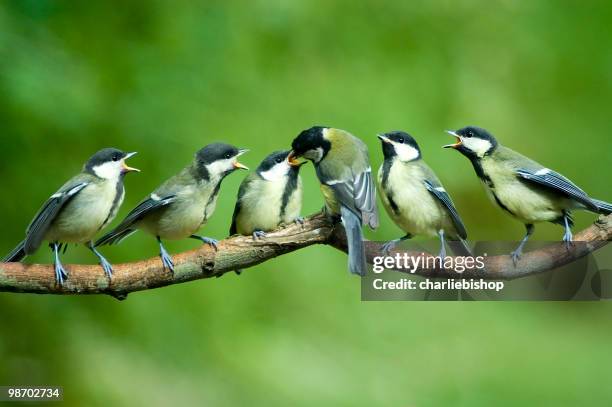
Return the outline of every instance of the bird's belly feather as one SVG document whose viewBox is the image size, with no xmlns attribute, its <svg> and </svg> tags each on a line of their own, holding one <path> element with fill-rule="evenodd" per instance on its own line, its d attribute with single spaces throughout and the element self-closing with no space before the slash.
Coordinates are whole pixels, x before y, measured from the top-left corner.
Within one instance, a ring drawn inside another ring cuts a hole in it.
<svg viewBox="0 0 612 407">
<path fill-rule="evenodd" d="M 394 191 L 393 200 L 397 208 L 397 214 L 392 207 L 385 190 L 380 186 L 382 201 L 387 212 L 394 222 L 405 232 L 412 235 L 436 236 L 439 230 L 443 229 L 449 233 L 453 233 L 454 229 L 447 214 L 439 203 L 425 187 L 422 182 L 419 174 L 414 174 L 399 167 L 396 169 L 392 167 L 390 177 L 394 177 L 402 187 Z M 401 175 L 395 172 L 395 171 L 402 171 Z"/>
<path fill-rule="evenodd" d="M 101 228 L 108 217 L 116 194 L 116 186 L 110 182 L 106 182 L 101 185 L 91 184 L 84 189 L 65 206 L 50 227 L 44 238 L 50 242 L 83 243 L 90 241 Z"/>
<path fill-rule="evenodd" d="M 167 208 L 160 211 L 157 216 L 151 216 L 145 219 L 141 227 L 148 232 L 163 239 L 177 240 L 186 238 L 197 232 L 204 222 L 204 214 L 205 204 L 198 205 L 188 201 L 176 201 Z"/>
<path fill-rule="evenodd" d="M 536 223 L 540 222 L 553 221 L 561 217 L 564 206 L 567 200 L 557 197 L 550 192 L 536 186 L 527 186 L 525 183 L 514 176 L 504 176 L 493 171 L 488 174 L 493 184 L 493 188 L 490 188 L 485 185 L 489 196 L 495 204 L 501 204 L 512 216 L 525 223 Z M 567 208 L 571 207 L 568 203 Z"/>
<path fill-rule="evenodd" d="M 283 190 L 284 184 L 278 185 L 278 183 L 260 181 L 262 182 L 254 182 L 241 199 L 241 208 L 240 212 L 236 218 L 236 226 L 238 234 L 248 235 L 257 230 L 266 232 L 276 229 L 283 220 L 280 217 Z"/>
</svg>

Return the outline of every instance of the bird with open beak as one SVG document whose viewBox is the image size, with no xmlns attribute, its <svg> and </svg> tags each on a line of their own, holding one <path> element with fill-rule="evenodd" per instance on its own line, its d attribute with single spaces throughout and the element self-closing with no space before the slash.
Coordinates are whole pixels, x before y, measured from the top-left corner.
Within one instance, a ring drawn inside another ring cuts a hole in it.
<svg viewBox="0 0 612 407">
<path fill-rule="evenodd" d="M 305 161 L 301 163 L 289 155 L 289 151 L 279 151 L 272 153 L 263 160 L 256 170 L 247 176 L 240 185 L 229 234 L 252 235 L 254 240 L 264 237 L 266 233 L 275 229 L 284 224 L 303 221 L 300 215 L 302 203 L 302 182 L 298 172 Z"/>
<path fill-rule="evenodd" d="M 585 192 L 564 176 L 500 144 L 494 136 L 486 130 L 475 126 L 468 126 L 455 131 L 446 131 L 456 139 L 456 143 L 444 146 L 458 151 L 469 159 L 492 201 L 509 214 L 523 223 L 527 232 L 516 250 L 511 253 L 514 264 L 518 264 L 525 244 L 534 231 L 534 223 L 549 222 L 562 225 L 565 229 L 564 239 L 567 248 L 571 249 L 573 221 L 570 212 L 575 209 L 582 209 L 595 213 L 608 214 L 612 212 L 612 204 L 591 198 Z"/>
<path fill-rule="evenodd" d="M 125 161 L 137 153 L 126 153 L 114 148 L 107 148 L 97 152 L 85 164 L 82 171 L 66 183 L 45 202 L 28 227 L 25 240 L 3 259 L 4 262 L 14 262 L 23 260 L 26 256 L 34 253 L 44 241 L 48 241 L 54 254 L 54 261 L 56 281 L 61 285 L 68 276 L 68 272 L 61 263 L 60 254 L 63 246 L 64 253 L 69 243 L 83 243 L 97 256 L 103 269 L 108 276 L 112 277 L 112 266 L 94 247 L 92 240 L 96 234 L 113 220 L 124 199 L 125 193 L 123 180 L 126 173 L 140 171 L 128 166 Z"/>
<path fill-rule="evenodd" d="M 138 230 L 141 230 L 156 237 L 158 242 L 163 266 L 172 272 L 174 271 L 174 262 L 164 246 L 162 239 L 174 240 L 188 238 L 196 239 L 217 249 L 217 240 L 195 234 L 207 221 L 214 212 L 221 184 L 224 178 L 238 169 L 249 170 L 246 166 L 239 162 L 237 158 L 248 151 L 223 143 L 212 143 L 197 152 L 193 161 L 178 174 L 166 181 L 131 211 L 115 229 L 96 242 L 96 246 L 118 243 Z"/>
</svg>

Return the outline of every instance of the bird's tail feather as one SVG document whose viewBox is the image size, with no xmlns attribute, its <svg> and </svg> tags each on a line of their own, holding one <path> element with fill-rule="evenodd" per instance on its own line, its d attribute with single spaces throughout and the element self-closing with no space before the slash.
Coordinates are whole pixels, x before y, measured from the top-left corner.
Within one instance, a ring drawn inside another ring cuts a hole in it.
<svg viewBox="0 0 612 407">
<path fill-rule="evenodd" d="M 356 274 L 361 276 L 365 276 L 367 268 L 362 232 L 361 219 L 349 209 L 341 205 L 341 210 L 342 222 L 344 226 L 347 238 L 348 254 L 348 262 L 349 270 L 352 274 Z"/>
<path fill-rule="evenodd" d="M 6 257 L 2 259 L 2 262 L 18 262 L 22 260 L 26 257 L 25 246 L 25 241 L 23 241 L 12 250 Z"/>
<path fill-rule="evenodd" d="M 95 247 L 105 245 L 110 245 L 117 244 L 132 234 L 137 231 L 133 229 L 123 229 L 125 230 L 112 231 L 105 235 L 97 241 L 96 240 Z"/>
<path fill-rule="evenodd" d="M 602 201 L 594 199 L 592 199 L 592 201 L 597 207 L 600 213 L 605 214 L 603 215 L 608 215 L 612 213 L 612 204 Z"/>
<path fill-rule="evenodd" d="M 449 239 L 449 245 L 453 251 L 455 255 L 459 256 L 470 257 L 474 257 L 473 252 L 467 241 L 459 237 L 456 239 Z"/>
</svg>

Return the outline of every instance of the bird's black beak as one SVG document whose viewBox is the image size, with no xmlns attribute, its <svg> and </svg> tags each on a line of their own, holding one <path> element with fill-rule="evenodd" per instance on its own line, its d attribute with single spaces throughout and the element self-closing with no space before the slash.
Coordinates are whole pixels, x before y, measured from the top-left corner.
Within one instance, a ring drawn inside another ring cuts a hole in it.
<svg viewBox="0 0 612 407">
<path fill-rule="evenodd" d="M 122 173 L 135 172 L 140 172 L 140 170 L 136 168 L 130 167 L 124 161 L 132 157 L 138 153 L 136 152 L 130 152 L 132 153 L 127 153 L 123 159 L 122 162 L 123 167 L 122 168 Z"/>
<path fill-rule="evenodd" d="M 385 143 L 392 144 L 391 140 L 387 137 L 383 135 L 379 135 L 381 134 L 377 135 L 378 138 Z"/>
<path fill-rule="evenodd" d="M 452 144 L 444 145 L 443 148 L 451 148 L 456 149 L 462 146 L 462 137 L 459 135 L 454 131 L 447 130 L 446 132 L 450 135 L 454 137 L 455 137 L 457 142 L 454 144 Z"/>
<path fill-rule="evenodd" d="M 246 149 L 239 149 L 237 156 L 236 154 L 236 159 L 233 163 L 233 167 L 236 169 L 250 170 L 249 169 L 249 168 L 243 164 L 238 161 L 237 158 L 242 155 L 248 152 L 250 150 Z"/>
</svg>

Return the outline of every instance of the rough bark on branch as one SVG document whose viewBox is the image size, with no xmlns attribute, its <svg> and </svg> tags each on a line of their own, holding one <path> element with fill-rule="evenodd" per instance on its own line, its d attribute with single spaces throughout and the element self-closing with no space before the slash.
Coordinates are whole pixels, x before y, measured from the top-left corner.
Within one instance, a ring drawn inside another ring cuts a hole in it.
<svg viewBox="0 0 612 407">
<path fill-rule="evenodd" d="M 254 242 L 251 237 L 235 236 L 221 241 L 217 252 L 206 244 L 195 250 L 174 255 L 175 274 L 164 270 L 158 257 L 137 262 L 114 265 L 114 277 L 109 281 L 99 265 L 68 265 L 69 277 L 63 286 L 57 285 L 52 265 L 31 265 L 19 263 L 0 263 L 0 292 L 11 292 L 49 294 L 107 294 L 123 300 L 129 293 L 195 280 L 220 276 L 236 269 L 245 269 L 279 256 L 315 244 L 325 244 L 346 252 L 346 240 L 343 228 L 328 221 L 324 215 L 318 214 L 306 219 L 303 225 L 293 224 L 268 234 L 266 238 Z M 449 270 L 420 269 L 415 273 L 422 276 L 451 277 L 473 277 L 508 280 L 543 272 L 568 264 L 606 245 L 612 238 L 612 215 L 600 217 L 595 224 L 575 235 L 575 241 L 586 243 L 576 245 L 568 252 L 562 242 L 537 250 L 525 253 L 518 267 L 514 267 L 509 255 L 486 257 L 484 271 L 467 270 L 462 274 Z M 366 241 L 366 253 L 369 263 L 376 256 L 380 256 L 380 244 Z M 408 253 L 415 256 L 421 253 Z"/>
</svg>

